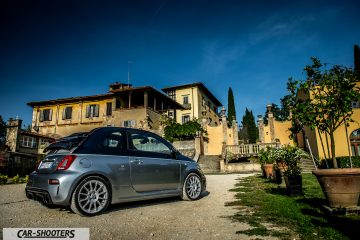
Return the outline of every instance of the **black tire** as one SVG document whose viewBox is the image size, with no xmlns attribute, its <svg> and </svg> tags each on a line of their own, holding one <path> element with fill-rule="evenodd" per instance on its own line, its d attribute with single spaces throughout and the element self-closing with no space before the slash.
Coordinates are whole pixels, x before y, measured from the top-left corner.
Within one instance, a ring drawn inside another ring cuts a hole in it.
<svg viewBox="0 0 360 240">
<path fill-rule="evenodd" d="M 111 201 L 111 192 L 109 186 L 103 178 L 95 176 L 90 176 L 81 181 L 77 186 L 71 197 L 71 202 L 70 207 L 73 212 L 78 214 L 82 216 L 94 216 L 100 214 L 106 210 Z"/>
<path fill-rule="evenodd" d="M 183 200 L 192 201 L 199 199 L 201 195 L 203 187 L 201 177 L 197 174 L 195 173 L 191 173 L 187 175 L 183 184 L 182 198 Z"/>
</svg>

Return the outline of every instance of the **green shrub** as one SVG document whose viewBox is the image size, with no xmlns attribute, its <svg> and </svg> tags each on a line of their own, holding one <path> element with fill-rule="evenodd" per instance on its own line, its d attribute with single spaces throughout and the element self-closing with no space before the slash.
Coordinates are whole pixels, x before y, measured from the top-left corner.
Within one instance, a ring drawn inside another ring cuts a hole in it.
<svg viewBox="0 0 360 240">
<path fill-rule="evenodd" d="M 8 176 L 6 175 L 0 175 L 0 184 L 6 184 L 8 180 Z"/>
<path fill-rule="evenodd" d="M 19 182 L 20 183 L 27 183 L 29 178 L 29 175 L 24 176 L 26 177 L 20 177 Z"/>
<path fill-rule="evenodd" d="M 19 183 L 20 182 L 20 178 L 18 174 L 12 178 L 12 183 Z"/>
<path fill-rule="evenodd" d="M 350 163 L 348 155 L 343 157 L 338 157 L 336 158 L 338 165 L 339 168 L 350 168 Z M 328 159 L 320 161 L 319 168 L 333 168 L 333 163 L 332 159 Z M 360 156 L 351 156 L 353 167 L 360 168 Z"/>
<path fill-rule="evenodd" d="M 26 175 L 25 178 L 22 179 L 23 184 L 24 183 L 27 183 L 29 179 L 29 175 Z"/>
<path fill-rule="evenodd" d="M 198 132 L 205 132 L 203 128 L 201 126 L 196 120 L 192 120 L 183 124 L 181 124 L 174 122 L 167 122 L 167 125 L 164 130 L 165 139 L 166 139 L 171 142 L 178 140 L 190 140 L 194 139 Z"/>
<path fill-rule="evenodd" d="M 261 149 L 258 156 L 259 161 L 261 165 L 267 164 L 271 164 L 274 163 L 274 160 L 270 158 L 271 147 L 270 149 L 270 147 L 266 147 L 268 148 Z"/>
</svg>

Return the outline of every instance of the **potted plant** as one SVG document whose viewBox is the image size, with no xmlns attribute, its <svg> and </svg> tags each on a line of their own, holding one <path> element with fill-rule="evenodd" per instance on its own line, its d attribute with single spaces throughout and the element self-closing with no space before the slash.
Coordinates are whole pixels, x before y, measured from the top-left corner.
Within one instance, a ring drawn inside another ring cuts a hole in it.
<svg viewBox="0 0 360 240">
<path fill-rule="evenodd" d="M 258 156 L 261 167 L 263 171 L 263 176 L 268 179 L 273 179 L 274 177 L 274 171 L 273 167 L 274 161 L 273 159 L 269 157 L 271 149 L 272 148 L 266 147 L 268 148 L 261 149 Z"/>
<path fill-rule="evenodd" d="M 338 169 L 338 164 L 336 160 L 336 153 L 334 132 L 341 127 L 347 129 L 348 124 L 352 121 L 352 113 L 353 115 L 352 103 L 357 102 L 360 98 L 359 88 L 356 85 L 356 81 L 354 72 L 348 68 L 336 65 L 327 70 L 321 70 L 322 64 L 318 59 L 312 58 L 312 65 L 306 66 L 307 79 L 304 81 L 294 81 L 289 78 L 288 87 L 290 94 L 288 98 L 288 107 L 290 107 L 292 114 L 291 118 L 292 122 L 292 127 L 290 130 L 295 134 L 303 131 L 303 127 L 309 127 L 312 131 L 317 131 L 325 158 L 326 158 L 326 153 L 322 136 L 326 139 L 330 137 L 330 147 L 327 143 L 327 149 L 330 149 L 328 156 L 332 158 L 334 169 L 325 169 L 313 171 L 313 174 L 317 177 L 327 199 L 330 207 L 340 208 L 355 207 L 358 203 L 360 188 L 360 168 L 342 169 Z M 347 141 L 350 136 L 346 133 L 346 138 L 341 141 Z"/>
<path fill-rule="evenodd" d="M 269 157 L 272 161 L 274 166 L 274 181 L 279 184 L 281 184 L 282 180 L 282 175 L 286 168 L 287 168 L 286 164 L 284 160 L 286 151 L 285 153 L 284 147 L 274 147 L 276 148 L 271 148 L 269 152 Z"/>
<path fill-rule="evenodd" d="M 297 147 L 291 146 L 287 146 L 282 148 L 283 154 L 283 162 L 282 164 L 286 165 L 286 169 L 284 166 L 284 171 L 283 173 L 286 186 L 287 192 L 290 196 L 298 196 L 302 195 L 302 180 L 300 163 L 302 159 L 309 158 L 309 155 L 303 150 Z"/>
</svg>

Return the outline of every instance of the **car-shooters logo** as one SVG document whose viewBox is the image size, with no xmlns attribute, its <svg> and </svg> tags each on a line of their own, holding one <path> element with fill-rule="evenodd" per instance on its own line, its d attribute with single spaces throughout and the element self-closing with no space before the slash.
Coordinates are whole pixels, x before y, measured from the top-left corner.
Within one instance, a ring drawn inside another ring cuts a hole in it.
<svg viewBox="0 0 360 240">
<path fill-rule="evenodd" d="M 3 240 L 11 240 L 26 239 L 30 239 L 34 240 L 38 239 L 45 240 L 43 239 L 61 240 L 65 239 L 78 240 L 89 240 L 89 228 L 3 228 Z"/>
</svg>

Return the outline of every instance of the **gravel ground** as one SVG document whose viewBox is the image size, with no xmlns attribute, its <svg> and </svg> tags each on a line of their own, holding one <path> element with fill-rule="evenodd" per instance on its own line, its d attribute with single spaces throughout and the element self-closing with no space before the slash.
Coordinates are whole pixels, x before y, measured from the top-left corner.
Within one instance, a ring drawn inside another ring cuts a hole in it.
<svg viewBox="0 0 360 240">
<path fill-rule="evenodd" d="M 255 239 L 254 236 L 238 235 L 236 231 L 248 229 L 248 224 L 233 222 L 226 217 L 234 214 L 236 210 L 231 207 L 225 207 L 223 203 L 233 200 L 234 193 L 227 191 L 233 187 L 237 179 L 249 176 L 249 174 L 229 174 L 227 175 L 207 175 L 207 193 L 199 201 L 183 201 L 178 198 L 172 198 L 112 205 L 105 213 L 99 216 L 88 218 L 79 216 L 66 209 L 57 208 L 53 209 L 46 208 L 36 201 L 28 200 L 24 193 L 25 184 L 21 184 L 0 186 L 0 230 L 2 239 L 2 228 L 7 227 L 83 227 L 90 228 L 90 239 L 97 239 Z"/>
</svg>

